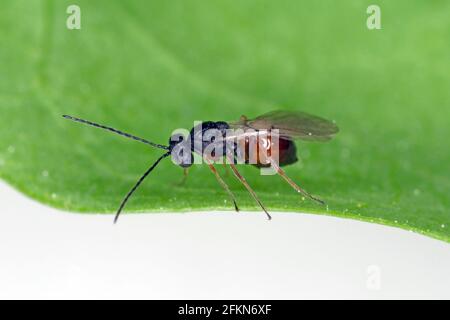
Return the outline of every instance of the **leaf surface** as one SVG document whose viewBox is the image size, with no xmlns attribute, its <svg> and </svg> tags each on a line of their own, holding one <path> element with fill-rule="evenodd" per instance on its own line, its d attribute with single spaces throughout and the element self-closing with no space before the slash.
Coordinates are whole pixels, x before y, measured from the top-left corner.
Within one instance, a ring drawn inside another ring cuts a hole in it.
<svg viewBox="0 0 450 320">
<path fill-rule="evenodd" d="M 327 208 L 303 199 L 277 176 L 262 176 L 252 167 L 240 168 L 269 210 L 311 212 L 359 219 L 401 227 L 450 241 L 450 125 L 450 38 L 449 1 L 377 1 L 382 11 L 382 30 L 369 31 L 366 26 L 368 1 L 307 1 L 291 0 L 275 1 L 143 1 L 76 1 L 81 9 L 81 30 L 67 30 L 66 25 L 68 1 L 4 0 L 1 5 L 0 34 L 2 45 L 0 52 L 0 177 L 28 195 L 50 205 L 72 211 L 89 212 L 114 212 L 125 194 L 162 151 L 142 144 L 64 120 L 61 114 L 69 114 L 115 127 L 158 143 L 166 144 L 174 128 L 192 128 L 195 120 L 237 120 L 242 113 L 251 118 L 272 110 L 282 109 L 308 112 L 337 122 L 341 131 L 332 142 L 320 144 L 299 142 L 297 146 L 301 162 L 286 168 L 288 175 L 307 190 L 325 200 Z M 175 186 L 182 177 L 182 170 L 165 160 L 149 177 L 127 206 L 129 212 L 166 212 L 233 208 L 227 197 L 206 166 L 194 166 L 185 186 Z M 231 176 L 225 177 L 243 209 L 259 210 L 244 188 Z"/>
</svg>

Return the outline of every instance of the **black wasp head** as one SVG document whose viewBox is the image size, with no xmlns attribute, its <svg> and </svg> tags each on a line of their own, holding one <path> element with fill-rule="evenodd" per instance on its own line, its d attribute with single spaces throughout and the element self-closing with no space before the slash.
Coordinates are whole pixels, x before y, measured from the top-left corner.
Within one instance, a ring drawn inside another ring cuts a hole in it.
<svg viewBox="0 0 450 320">
<path fill-rule="evenodd" d="M 194 159 L 192 154 L 190 137 L 186 137 L 180 133 L 173 133 L 169 140 L 169 148 L 173 162 L 178 165 L 184 168 L 190 167 L 193 163 Z"/>
</svg>

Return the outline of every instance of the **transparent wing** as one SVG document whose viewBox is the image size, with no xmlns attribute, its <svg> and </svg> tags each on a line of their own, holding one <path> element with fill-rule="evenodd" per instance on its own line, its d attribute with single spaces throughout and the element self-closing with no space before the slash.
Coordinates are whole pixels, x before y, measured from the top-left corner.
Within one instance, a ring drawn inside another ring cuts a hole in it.
<svg viewBox="0 0 450 320">
<path fill-rule="evenodd" d="M 234 129 L 252 129 L 260 131 L 277 129 L 281 137 L 288 139 L 299 139 L 311 141 L 326 141 L 332 139 L 333 137 L 339 130 L 335 123 L 319 117 L 298 111 L 284 111 L 280 110 L 270 112 L 249 120 L 242 117 L 238 122 L 230 123 L 230 127 Z"/>
</svg>

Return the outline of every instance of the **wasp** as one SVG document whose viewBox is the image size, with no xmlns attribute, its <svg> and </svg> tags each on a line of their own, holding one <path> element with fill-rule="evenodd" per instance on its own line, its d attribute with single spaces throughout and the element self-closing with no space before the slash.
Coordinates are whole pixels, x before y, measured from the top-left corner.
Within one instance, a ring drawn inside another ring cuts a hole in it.
<svg viewBox="0 0 450 320">
<path fill-rule="evenodd" d="M 130 198 L 146 178 L 162 160 L 170 156 L 173 162 L 183 168 L 187 175 L 187 169 L 194 164 L 194 153 L 202 158 L 216 178 L 219 183 L 229 195 L 234 205 L 235 210 L 239 211 L 236 198 L 226 183 L 221 177 L 214 165 L 218 159 L 224 159 L 224 164 L 230 166 L 237 179 L 242 183 L 270 220 L 271 216 L 247 181 L 237 169 L 238 160 L 245 164 L 250 164 L 259 168 L 270 167 L 299 193 L 320 204 L 325 204 L 322 200 L 313 196 L 290 179 L 281 167 L 298 162 L 297 152 L 294 140 L 301 140 L 321 142 L 330 140 L 340 131 L 334 122 L 304 112 L 276 110 L 251 119 L 243 116 L 236 122 L 214 121 L 204 121 L 193 127 L 187 135 L 176 133 L 172 134 L 167 145 L 159 144 L 116 129 L 86 120 L 67 115 L 62 115 L 66 119 L 109 131 L 165 151 L 144 173 L 126 195 L 119 206 L 114 219 L 115 223 Z"/>
</svg>

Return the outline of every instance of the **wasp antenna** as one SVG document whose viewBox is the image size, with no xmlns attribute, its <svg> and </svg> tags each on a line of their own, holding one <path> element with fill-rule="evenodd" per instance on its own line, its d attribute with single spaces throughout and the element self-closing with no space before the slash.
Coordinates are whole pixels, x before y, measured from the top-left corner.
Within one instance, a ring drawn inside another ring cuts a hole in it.
<svg viewBox="0 0 450 320">
<path fill-rule="evenodd" d="M 141 177 L 133 187 L 128 193 L 122 201 L 122 202 L 115 216 L 114 220 L 114 224 L 116 224 L 120 214 L 131 196 L 150 173 L 159 163 L 160 161 L 170 155 L 170 152 L 163 154 L 160 158 L 158 158 L 153 164 Z"/>
<path fill-rule="evenodd" d="M 166 146 L 154 143 L 145 139 L 132 135 L 113 128 L 82 119 L 67 115 L 63 115 L 63 118 L 84 124 L 109 131 L 122 136 L 150 145 L 154 147 L 166 150 L 170 150 L 168 146 Z"/>
</svg>

